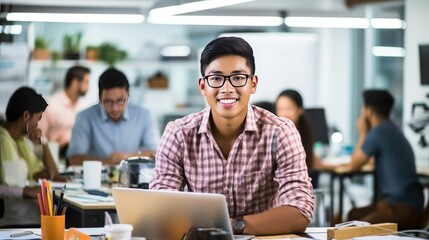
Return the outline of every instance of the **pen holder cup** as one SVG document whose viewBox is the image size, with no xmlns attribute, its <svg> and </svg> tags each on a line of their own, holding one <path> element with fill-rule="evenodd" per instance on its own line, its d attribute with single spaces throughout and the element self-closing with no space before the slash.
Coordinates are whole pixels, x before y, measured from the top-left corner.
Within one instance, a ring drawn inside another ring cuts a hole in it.
<svg viewBox="0 0 429 240">
<path fill-rule="evenodd" d="M 64 239 L 65 223 L 65 215 L 49 216 L 45 215 L 41 215 L 41 232 L 42 236 L 41 239 L 44 240 L 55 240 Z"/>
</svg>

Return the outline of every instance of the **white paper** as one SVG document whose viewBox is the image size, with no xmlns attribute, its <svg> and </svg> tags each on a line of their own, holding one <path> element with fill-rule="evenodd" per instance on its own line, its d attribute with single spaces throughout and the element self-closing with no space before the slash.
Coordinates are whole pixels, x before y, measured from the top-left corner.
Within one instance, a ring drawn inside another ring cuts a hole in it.
<svg viewBox="0 0 429 240">
<path fill-rule="evenodd" d="M 36 234 L 33 234 L 20 237 L 11 237 L 12 233 L 13 234 L 21 233 L 27 230 L 16 229 L 18 230 L 4 230 L 6 231 L 0 230 L 0 239 L 14 239 L 12 240 L 18 239 L 16 240 L 25 239 L 41 239 L 40 232 L 40 230 L 37 230 L 31 231 Z M 38 234 L 40 235 L 37 235 Z"/>
<path fill-rule="evenodd" d="M 69 199 L 73 199 L 74 201 L 81 202 L 113 202 L 114 200 L 112 196 L 106 197 L 101 196 L 86 194 L 69 194 L 71 195 L 66 195 L 66 198 Z"/>
<path fill-rule="evenodd" d="M 51 182 L 51 185 L 53 189 L 59 189 L 61 190 L 66 184 L 66 190 L 79 190 L 83 189 L 83 187 L 82 183 L 72 182 Z"/>
<path fill-rule="evenodd" d="M 353 238 L 355 240 L 388 240 L 386 239 L 393 240 L 415 240 L 418 238 L 412 237 L 401 236 L 391 235 L 388 235 L 384 236 L 368 236 Z"/>
</svg>

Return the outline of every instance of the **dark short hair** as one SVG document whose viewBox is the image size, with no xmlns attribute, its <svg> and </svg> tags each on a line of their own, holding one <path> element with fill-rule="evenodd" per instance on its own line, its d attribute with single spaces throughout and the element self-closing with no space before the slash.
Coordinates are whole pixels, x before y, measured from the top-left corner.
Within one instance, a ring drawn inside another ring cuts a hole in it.
<svg viewBox="0 0 429 240">
<path fill-rule="evenodd" d="M 203 77 L 205 75 L 205 71 L 207 67 L 211 62 L 220 57 L 228 55 L 237 55 L 245 58 L 248 66 L 250 68 L 252 76 L 255 72 L 255 60 L 253 54 L 253 50 L 249 43 L 243 39 L 238 37 L 221 37 L 211 41 L 204 49 L 201 54 L 200 65 L 200 70 Z"/>
<path fill-rule="evenodd" d="M 36 93 L 32 88 L 26 87 L 21 87 L 14 92 L 10 98 L 7 105 L 6 112 L 6 117 L 7 121 L 16 121 L 22 116 L 25 111 L 28 111 L 31 115 L 37 113 L 45 111 L 45 110 L 48 105 L 44 98 L 39 94 Z"/>
<path fill-rule="evenodd" d="M 373 110 L 376 114 L 382 117 L 388 118 L 392 109 L 394 102 L 394 97 L 387 91 L 385 90 L 371 89 L 370 90 L 366 90 L 363 92 L 364 106 L 369 108 Z"/>
<path fill-rule="evenodd" d="M 276 101 L 276 103 L 278 99 L 283 96 L 286 97 L 288 97 L 293 100 L 298 107 L 303 108 L 303 101 L 302 97 L 298 91 L 291 89 L 285 89 L 287 90 L 283 90 L 278 96 Z"/>
<path fill-rule="evenodd" d="M 67 88 L 70 86 L 73 79 L 77 79 L 80 83 L 82 81 L 85 75 L 90 73 L 90 69 L 86 67 L 82 66 L 74 66 L 70 68 L 69 68 L 67 72 L 66 71 L 65 82 L 65 88 Z"/>
<path fill-rule="evenodd" d="M 124 73 L 114 68 L 108 68 L 107 70 L 102 73 L 99 79 L 98 88 L 99 86 L 99 96 L 101 99 L 101 94 L 103 90 L 115 88 L 125 88 L 128 93 L 130 85 Z"/>
</svg>

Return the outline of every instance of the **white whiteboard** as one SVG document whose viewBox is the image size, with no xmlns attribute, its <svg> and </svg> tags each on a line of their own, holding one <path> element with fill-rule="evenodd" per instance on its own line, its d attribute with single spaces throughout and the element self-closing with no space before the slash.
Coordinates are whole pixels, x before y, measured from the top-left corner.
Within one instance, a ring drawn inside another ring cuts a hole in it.
<svg viewBox="0 0 429 240">
<path fill-rule="evenodd" d="M 220 36 L 234 36 L 241 37 L 250 43 L 254 51 L 256 70 L 255 74 L 259 76 L 259 81 L 256 93 L 251 97 L 251 102 L 262 101 L 274 101 L 279 93 L 283 90 L 289 88 L 293 88 L 301 93 L 306 106 L 312 106 L 317 105 L 318 61 L 319 46 L 318 45 L 318 37 L 314 34 L 302 33 L 227 33 Z"/>
</svg>

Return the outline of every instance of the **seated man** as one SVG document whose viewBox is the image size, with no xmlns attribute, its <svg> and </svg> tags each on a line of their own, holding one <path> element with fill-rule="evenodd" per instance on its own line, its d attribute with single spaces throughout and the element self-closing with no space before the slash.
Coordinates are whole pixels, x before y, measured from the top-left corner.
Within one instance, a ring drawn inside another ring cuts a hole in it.
<svg viewBox="0 0 429 240">
<path fill-rule="evenodd" d="M 99 160 L 108 165 L 118 164 L 122 160 L 134 156 L 153 156 L 156 150 L 159 139 L 159 134 L 158 129 L 149 111 L 129 102 L 129 83 L 125 75 L 120 71 L 113 68 L 109 68 L 99 77 L 99 103 L 79 113 L 76 118 L 75 124 L 72 130 L 72 136 L 67 153 L 71 165 L 82 165 L 83 161 L 88 160 Z"/>
<path fill-rule="evenodd" d="M 0 226 L 37 226 L 40 222 L 40 212 L 37 203 L 34 199 L 37 198 L 37 193 L 40 192 L 40 187 L 32 187 L 26 184 L 27 180 L 31 185 L 40 178 L 44 178 L 53 180 L 62 181 L 66 180 L 59 175 L 49 149 L 46 143 L 41 143 L 41 130 L 37 128 L 38 122 L 47 106 L 46 102 L 41 95 L 37 94 L 33 89 L 26 87 L 22 87 L 15 91 L 9 100 L 6 110 L 6 120 L 0 128 L 0 198 L 4 200 L 5 210 L 4 216 L 0 220 Z M 43 144 L 43 160 L 37 158 L 26 140 L 27 136 L 34 144 Z"/>
<path fill-rule="evenodd" d="M 71 133 L 77 113 L 85 108 L 87 106 L 79 100 L 80 98 L 86 94 L 89 87 L 90 73 L 90 69 L 82 66 L 74 66 L 69 68 L 66 74 L 64 85 L 65 86 L 64 90 L 56 94 L 49 99 L 49 106 L 44 113 L 39 125 L 42 130 L 43 135 L 46 136 L 49 141 L 55 141 L 59 143 L 60 149 L 60 155 L 64 156 L 71 137 Z"/>
<path fill-rule="evenodd" d="M 207 100 L 209 107 L 200 112 L 189 115 L 168 124 L 164 132 L 156 157 L 155 175 L 150 185 L 151 189 L 168 190 L 184 190 L 185 185 L 189 191 L 224 194 L 226 197 L 233 228 L 236 234 L 242 233 L 259 235 L 278 234 L 296 232 L 304 232 L 312 217 L 314 206 L 311 183 L 308 176 L 304 150 L 298 132 L 290 120 L 279 118 L 266 110 L 249 105 L 250 95 L 256 92 L 258 78 L 255 74 L 255 62 L 251 46 L 241 38 L 227 37 L 213 40 L 206 46 L 201 55 L 201 72 L 202 76 L 199 80 L 199 88 L 201 93 Z"/>
<path fill-rule="evenodd" d="M 360 220 L 372 223 L 393 222 L 398 223 L 398 229 L 421 228 L 423 212 L 423 191 L 421 186 L 418 181 L 413 151 L 408 141 L 400 130 L 389 118 L 390 113 L 395 100 L 389 92 L 382 90 L 367 90 L 363 92 L 364 104 L 357 125 L 359 136 L 350 164 L 344 166 L 338 167 L 337 171 L 353 171 L 358 170 L 369 161 L 371 157 L 375 157 L 375 170 L 379 188 L 381 191 L 381 199 L 375 204 L 368 207 L 355 209 L 350 212 L 348 216 L 349 220 Z"/>
</svg>

